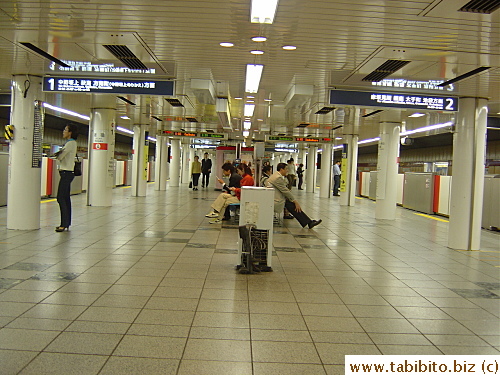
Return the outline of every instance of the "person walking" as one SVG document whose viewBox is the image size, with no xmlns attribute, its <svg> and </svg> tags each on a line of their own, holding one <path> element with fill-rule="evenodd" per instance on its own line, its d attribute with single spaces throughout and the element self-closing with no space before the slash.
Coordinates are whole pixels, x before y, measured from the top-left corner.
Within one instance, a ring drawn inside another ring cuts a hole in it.
<svg viewBox="0 0 500 375">
<path fill-rule="evenodd" d="M 341 174 L 340 166 L 340 162 L 338 159 L 333 166 L 334 183 L 333 192 L 333 196 L 340 196 L 339 193 L 340 182 Z"/>
<path fill-rule="evenodd" d="M 57 193 L 57 200 L 60 210 L 61 221 L 59 226 L 55 228 L 55 232 L 62 232 L 69 229 L 71 222 L 71 215 L 72 211 L 70 195 L 71 189 L 71 183 L 74 178 L 74 172 L 75 158 L 77 150 L 77 145 L 76 140 L 78 136 L 78 128 L 72 124 L 68 124 L 63 130 L 63 137 L 66 141 L 63 147 L 55 155 L 57 161 L 60 178 Z"/>
<path fill-rule="evenodd" d="M 276 172 L 270 176 L 266 183 L 268 187 L 273 187 L 275 190 L 275 211 L 279 212 L 283 209 L 279 207 L 276 209 L 277 206 L 285 206 L 292 216 L 297 219 L 303 228 L 307 226 L 311 229 L 322 222 L 322 220 L 312 220 L 303 212 L 299 203 L 288 188 L 287 188 L 285 179 L 287 172 L 287 164 L 283 163 L 279 163 L 277 166 L 277 172 Z"/>
<path fill-rule="evenodd" d="M 193 192 L 198 190 L 198 184 L 201 172 L 201 163 L 199 162 L 199 158 L 198 156 L 194 156 L 194 162 L 193 160 L 191 167 Z"/>
<path fill-rule="evenodd" d="M 205 153 L 203 158 L 201 162 L 202 182 L 201 186 L 203 187 L 201 188 L 207 187 L 208 189 L 209 184 L 209 180 L 212 166 L 212 162 L 210 158 L 209 157 L 208 153 Z"/>
</svg>

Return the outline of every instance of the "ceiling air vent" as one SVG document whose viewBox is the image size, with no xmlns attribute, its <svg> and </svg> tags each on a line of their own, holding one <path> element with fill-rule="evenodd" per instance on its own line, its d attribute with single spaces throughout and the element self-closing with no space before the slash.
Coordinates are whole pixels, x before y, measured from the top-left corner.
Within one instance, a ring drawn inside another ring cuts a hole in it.
<svg viewBox="0 0 500 375">
<path fill-rule="evenodd" d="M 315 114 L 319 114 L 321 115 L 326 114 L 334 110 L 336 108 L 334 107 L 324 107 L 322 108 L 316 112 L 315 113 Z"/>
<path fill-rule="evenodd" d="M 154 119 L 156 119 L 158 121 L 163 121 L 163 120 L 156 116 L 152 116 L 154 115 L 150 116 Z"/>
<path fill-rule="evenodd" d="M 198 120 L 194 117 L 186 117 L 185 119 L 190 122 L 198 122 Z"/>
<path fill-rule="evenodd" d="M 50 60 L 63 67 L 70 68 L 70 66 L 53 56 L 42 50 L 34 45 L 30 43 L 24 42 L 19 43 L 21 44 L 27 48 L 41 56 Z"/>
<path fill-rule="evenodd" d="M 140 70 L 148 70 L 148 67 L 134 55 L 134 54 L 127 46 L 123 45 L 103 45 L 104 49 L 105 48 L 126 66 L 131 69 Z"/>
<path fill-rule="evenodd" d="M 364 118 L 372 116 L 383 111 L 384 110 L 378 110 L 371 112 L 360 117 L 366 117 Z"/>
<path fill-rule="evenodd" d="M 184 107 L 184 106 L 178 99 L 174 98 L 165 98 L 166 101 L 174 107 Z"/>
<path fill-rule="evenodd" d="M 479 73 L 486 70 L 490 69 L 492 67 L 480 67 L 473 70 L 456 77 L 450 80 L 441 83 L 436 86 L 440 87 L 443 87 L 462 80 Z"/>
<path fill-rule="evenodd" d="M 299 128 L 304 128 L 310 125 L 309 123 L 302 123 L 297 126 Z"/>
<path fill-rule="evenodd" d="M 407 60 L 388 60 L 385 62 L 372 72 L 363 78 L 362 81 L 378 82 L 397 71 L 409 63 L 411 62 Z"/>
<path fill-rule="evenodd" d="M 459 9 L 459 11 L 464 12 L 490 14 L 492 13 L 500 7 L 500 2 L 497 0 L 472 0 Z"/>
</svg>

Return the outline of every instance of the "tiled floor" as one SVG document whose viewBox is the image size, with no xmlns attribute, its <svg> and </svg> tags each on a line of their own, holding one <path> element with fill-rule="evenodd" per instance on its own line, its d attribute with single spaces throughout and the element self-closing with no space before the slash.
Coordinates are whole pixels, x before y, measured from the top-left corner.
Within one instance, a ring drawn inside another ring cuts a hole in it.
<svg viewBox="0 0 500 375">
<path fill-rule="evenodd" d="M 336 199 L 320 199 L 317 194 L 296 191 L 303 207 L 312 218 L 323 218 L 323 224 L 311 230 L 301 228 L 296 220 L 284 220 L 284 227 L 275 227 L 273 266 L 274 272 L 251 275 L 236 274 L 238 230 L 234 227 L 222 228 L 220 224 L 211 225 L 204 216 L 217 192 L 203 190 L 193 192 L 184 187 L 161 192 L 148 185 L 147 197 L 130 197 L 131 189 L 114 189 L 112 208 L 86 207 L 85 195 L 73 196 L 74 222 L 70 232 L 56 233 L 53 228 L 60 223 L 56 201 L 42 203 L 42 229 L 35 231 L 6 230 L 6 207 L 0 209 L 0 374 L 7 374 L 308 374 L 343 374 L 344 354 L 500 354 L 500 234 L 483 231 L 481 252 L 454 251 L 447 248 L 447 223 L 420 216 L 399 207 L 396 221 L 374 220 L 375 202 L 357 198 L 355 208 L 340 207 Z"/>
</svg>

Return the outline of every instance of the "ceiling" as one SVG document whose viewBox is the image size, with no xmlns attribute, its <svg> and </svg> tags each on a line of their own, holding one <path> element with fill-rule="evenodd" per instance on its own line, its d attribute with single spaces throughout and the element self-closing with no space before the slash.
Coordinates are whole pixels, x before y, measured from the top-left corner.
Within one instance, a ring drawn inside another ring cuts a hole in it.
<svg viewBox="0 0 500 375">
<path fill-rule="evenodd" d="M 303 0 L 280 0 L 273 24 L 250 23 L 251 0 L 235 0 L 138 2 L 129 0 L 29 1 L 1 0 L 0 8 L 0 92 L 9 92 L 12 74 L 63 75 L 69 73 L 48 68 L 52 63 L 20 43 L 30 43 L 62 61 L 87 61 L 97 65 L 108 63 L 125 66 L 102 45 L 126 45 L 147 68 L 155 69 L 156 75 L 147 75 L 146 79 L 175 80 L 175 93 L 170 98 L 177 98 L 185 107 L 172 107 L 163 96 L 126 95 L 138 105 L 132 106 L 117 98 L 117 125 L 130 128 L 136 123 L 150 126 L 150 135 L 159 130 L 172 130 L 230 132 L 230 139 L 242 139 L 243 105 L 247 99 L 245 92 L 246 64 L 263 64 L 264 68 L 258 94 L 252 94 L 256 106 L 251 121 L 250 138 L 263 139 L 266 134 L 276 134 L 342 137 L 344 126 L 358 115 L 351 107 L 335 105 L 336 110 L 324 115 L 314 113 L 327 105 L 329 89 L 356 90 L 373 89 L 372 83 L 361 80 L 387 60 L 405 60 L 410 62 L 386 78 L 419 81 L 446 81 L 485 65 L 491 68 L 454 84 L 452 90 L 397 89 L 399 91 L 424 94 L 487 97 L 490 116 L 500 116 L 500 8 L 488 15 L 458 11 L 468 0 L 361 1 Z M 46 93 L 44 101 L 88 116 L 91 106 L 91 95 L 78 93 Z M 401 115 L 407 129 L 454 120 L 455 113 L 434 111 L 421 118 L 407 118 L 414 110 L 402 110 Z M 358 130 L 361 140 L 378 136 L 379 114 L 360 119 Z M 227 98 L 230 109 L 228 123 L 224 127 L 218 114 L 217 98 Z M 258 43 L 250 40 L 255 36 L 266 36 L 268 41 Z M 377 109 L 362 107 L 359 116 Z M 232 42 L 234 47 L 220 47 L 220 42 Z M 297 46 L 292 52 L 281 48 L 285 45 Z M 262 50 L 264 55 L 252 55 L 250 50 Z M 130 73 L 126 78 L 146 78 Z M 186 117 L 196 118 L 197 122 L 189 122 Z M 310 124 L 302 128 L 296 128 L 301 123 Z M 131 120 L 122 119 L 126 114 Z"/>
</svg>

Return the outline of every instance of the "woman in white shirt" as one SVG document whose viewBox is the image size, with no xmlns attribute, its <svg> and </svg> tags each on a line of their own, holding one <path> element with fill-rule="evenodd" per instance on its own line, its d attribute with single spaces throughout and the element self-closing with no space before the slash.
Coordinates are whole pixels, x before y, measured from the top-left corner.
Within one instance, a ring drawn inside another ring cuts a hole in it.
<svg viewBox="0 0 500 375">
<path fill-rule="evenodd" d="M 63 137 L 66 141 L 66 142 L 62 149 L 56 153 L 56 158 L 58 162 L 58 166 L 60 178 L 57 195 L 57 201 L 60 207 L 61 223 L 55 230 L 57 232 L 62 232 L 69 229 L 71 222 L 71 210 L 70 189 L 71 183 L 74 178 L 74 167 L 77 148 L 76 139 L 78 135 L 78 128 L 72 124 L 68 124 L 63 131 Z"/>
</svg>

